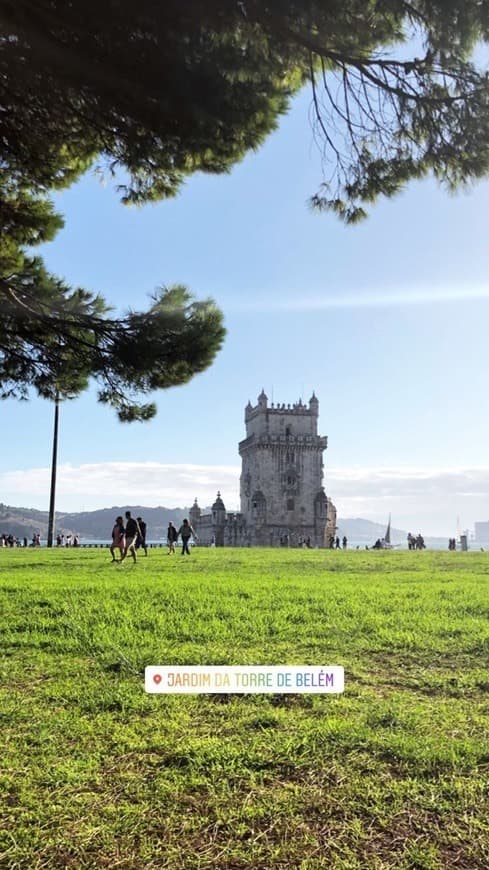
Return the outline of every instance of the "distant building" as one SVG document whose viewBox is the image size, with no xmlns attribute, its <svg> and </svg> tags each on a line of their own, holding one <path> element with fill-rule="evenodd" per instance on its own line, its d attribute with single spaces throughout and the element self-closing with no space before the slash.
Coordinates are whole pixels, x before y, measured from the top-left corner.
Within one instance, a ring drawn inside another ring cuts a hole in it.
<svg viewBox="0 0 489 870">
<path fill-rule="evenodd" d="M 249 402 L 245 410 L 246 438 L 238 445 L 243 467 L 240 480 L 241 512 L 228 514 L 219 492 L 210 514 L 202 514 L 196 500 L 190 512 L 190 520 L 201 543 L 219 546 L 299 546 L 307 541 L 311 547 L 327 547 L 336 530 L 336 510 L 323 488 L 323 453 L 327 446 L 327 438 L 317 435 L 319 403 L 314 393 L 307 406 L 300 401 L 293 405 L 268 405 L 268 398 L 262 390 L 255 407 Z"/>
<path fill-rule="evenodd" d="M 474 522 L 475 538 L 476 543 L 489 543 L 489 520 L 484 522 Z"/>
</svg>

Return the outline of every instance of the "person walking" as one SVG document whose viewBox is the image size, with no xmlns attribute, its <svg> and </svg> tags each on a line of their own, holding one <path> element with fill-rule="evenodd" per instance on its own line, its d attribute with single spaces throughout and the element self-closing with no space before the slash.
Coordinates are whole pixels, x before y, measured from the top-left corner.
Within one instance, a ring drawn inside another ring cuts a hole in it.
<svg viewBox="0 0 489 870">
<path fill-rule="evenodd" d="M 141 534 L 137 520 L 132 517 L 130 511 L 125 511 L 126 524 L 125 535 L 126 539 L 126 543 L 122 557 L 121 562 L 126 558 L 128 552 L 131 552 L 134 564 L 137 561 L 136 544 L 138 537 Z"/>
<path fill-rule="evenodd" d="M 343 535 L 342 543 L 343 549 L 347 550 L 347 539 L 346 534 L 344 537 Z"/>
<path fill-rule="evenodd" d="M 168 554 L 175 554 L 175 546 L 178 539 L 178 532 L 176 528 L 172 522 L 169 522 L 167 533 Z"/>
<path fill-rule="evenodd" d="M 112 562 L 118 561 L 115 557 L 115 550 L 118 549 L 120 554 L 120 561 L 122 561 L 123 556 L 126 544 L 125 537 L 125 531 L 122 516 L 118 516 L 115 521 L 112 531 L 112 543 L 110 549 L 112 557 Z"/>
<path fill-rule="evenodd" d="M 144 551 L 146 557 L 147 555 L 147 548 L 146 541 L 147 525 L 145 521 L 143 521 L 141 517 L 137 517 L 137 522 L 140 530 L 137 537 L 136 545 L 136 549 L 142 548 Z"/>
<path fill-rule="evenodd" d="M 187 519 L 183 519 L 182 525 L 178 531 L 178 535 L 181 537 L 182 543 L 182 550 L 181 555 L 187 554 L 190 555 L 189 547 L 188 546 L 191 535 L 196 538 L 195 532 Z"/>
</svg>

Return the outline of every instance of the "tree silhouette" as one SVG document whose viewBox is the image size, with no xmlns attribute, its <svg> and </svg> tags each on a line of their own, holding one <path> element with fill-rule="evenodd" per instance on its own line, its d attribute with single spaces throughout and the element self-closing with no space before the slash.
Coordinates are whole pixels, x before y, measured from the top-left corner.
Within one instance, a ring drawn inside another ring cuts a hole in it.
<svg viewBox="0 0 489 870">
<path fill-rule="evenodd" d="M 62 224 L 49 199 L 50 192 L 71 184 L 90 167 L 115 180 L 122 202 L 140 204 L 176 195 L 185 179 L 195 172 L 222 173 L 263 142 L 306 81 L 311 89 L 311 120 L 323 154 L 323 179 L 310 202 L 315 209 L 332 211 L 348 223 L 356 222 L 379 196 L 392 196 L 411 180 L 431 173 L 450 188 L 484 176 L 489 169 L 489 75 L 478 60 L 489 33 L 488 0 L 222 0 L 66 0 L 0 0 L 0 378 L 4 396 L 26 396 L 30 386 L 51 397 L 66 347 L 100 384 L 100 400 L 115 407 L 121 420 L 146 419 L 156 411 L 153 404 L 140 401 L 146 392 L 186 381 L 211 363 L 225 337 L 220 313 L 210 301 L 195 302 L 184 287 L 159 290 L 147 311 L 113 317 L 102 297 L 71 289 L 47 272 L 39 259 L 31 256 L 30 248 L 52 238 Z"/>
</svg>

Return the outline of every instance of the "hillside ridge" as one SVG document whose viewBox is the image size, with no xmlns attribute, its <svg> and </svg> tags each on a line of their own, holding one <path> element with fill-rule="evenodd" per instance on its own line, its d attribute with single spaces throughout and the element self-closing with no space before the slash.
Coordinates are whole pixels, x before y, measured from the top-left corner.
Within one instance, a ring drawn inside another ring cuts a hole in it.
<svg viewBox="0 0 489 870">
<path fill-rule="evenodd" d="M 82 540 L 109 539 L 113 523 L 116 516 L 130 510 L 133 516 L 142 516 L 147 523 L 148 531 L 148 540 L 165 539 L 168 523 L 180 524 L 184 517 L 188 516 L 189 507 L 168 508 L 163 506 L 147 507 L 140 505 L 124 505 L 83 512 L 56 512 L 55 534 L 79 534 Z M 11 534 L 21 538 L 25 536 L 29 538 L 38 533 L 45 539 L 47 535 L 48 521 L 48 512 L 30 508 L 9 506 L 0 503 L 0 534 Z M 380 537 L 385 535 L 386 525 L 360 518 L 338 518 L 337 535 L 342 539 L 344 535 L 352 542 L 370 544 Z M 391 541 L 395 544 L 406 544 L 407 531 L 395 528 L 391 528 Z M 206 507 L 203 512 L 208 512 L 212 508 Z M 426 541 L 439 539 L 426 537 Z M 414 533 L 420 531 L 412 529 Z"/>
</svg>

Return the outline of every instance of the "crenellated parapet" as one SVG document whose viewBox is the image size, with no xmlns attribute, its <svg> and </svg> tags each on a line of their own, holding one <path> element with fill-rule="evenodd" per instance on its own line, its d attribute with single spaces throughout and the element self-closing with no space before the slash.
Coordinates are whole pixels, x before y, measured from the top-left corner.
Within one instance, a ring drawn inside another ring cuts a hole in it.
<svg viewBox="0 0 489 870">
<path fill-rule="evenodd" d="M 269 406 L 267 397 L 263 390 L 258 397 L 257 405 L 253 406 L 249 400 L 245 408 L 245 422 L 258 415 L 265 413 L 269 414 L 305 416 L 309 415 L 314 417 L 318 417 L 319 411 L 319 403 L 314 391 L 308 405 L 303 403 L 301 398 L 294 404 L 279 403 L 275 404 L 272 402 Z"/>
</svg>

